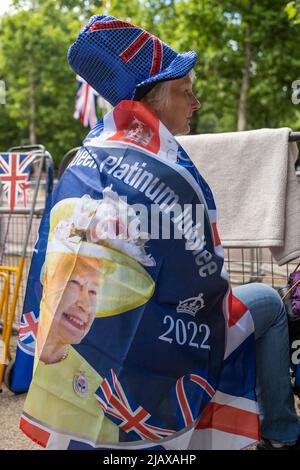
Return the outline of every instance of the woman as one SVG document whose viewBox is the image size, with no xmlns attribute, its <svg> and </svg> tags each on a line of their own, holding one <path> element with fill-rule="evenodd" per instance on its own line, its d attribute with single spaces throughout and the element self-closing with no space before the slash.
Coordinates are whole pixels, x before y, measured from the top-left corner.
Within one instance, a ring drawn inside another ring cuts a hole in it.
<svg viewBox="0 0 300 470">
<path fill-rule="evenodd" d="M 293 405 L 290 383 L 287 328 L 283 305 L 278 295 L 270 287 L 254 284 L 231 291 L 224 265 L 224 258 L 216 223 L 216 211 L 211 191 L 186 154 L 174 138 L 175 134 L 189 132 L 191 116 L 201 106 L 192 91 L 193 69 L 198 55 L 192 51 L 179 55 L 159 39 L 138 27 L 109 16 L 95 16 L 86 25 L 69 51 L 69 60 L 73 69 L 115 107 L 89 134 L 81 150 L 67 169 L 53 197 L 54 204 L 77 193 L 90 193 L 100 200 L 106 187 L 111 186 L 131 204 L 137 203 L 148 211 L 150 221 L 157 230 L 147 243 L 147 250 L 155 262 L 145 268 L 156 284 L 151 299 L 143 305 L 116 316 L 100 319 L 93 346 L 93 365 L 103 380 L 94 395 L 107 419 L 119 427 L 118 444 L 104 442 L 89 442 L 90 448 L 152 448 L 157 444 L 163 449 L 239 449 L 256 441 L 258 437 L 258 424 L 254 390 L 254 320 L 257 351 L 258 396 L 263 413 L 261 427 L 264 438 L 261 447 L 293 448 L 299 434 L 299 425 Z M 158 207 L 161 216 L 170 216 L 171 230 L 176 229 L 182 237 L 171 235 L 153 215 Z M 80 440 L 73 437 L 72 445 L 64 439 L 65 448 L 80 448 Z M 279 356 L 277 371 L 270 367 Z M 196 218 L 198 208 L 203 208 L 201 219 Z M 117 298 L 121 292 L 117 288 L 115 292 Z M 277 344 L 276 352 L 270 349 Z"/>
<path fill-rule="evenodd" d="M 261 433 L 263 437 L 258 445 L 258 449 L 286 449 L 299 448 L 299 438 L 300 430 L 295 408 L 289 373 L 289 345 L 287 320 L 283 303 L 276 291 L 267 285 L 259 283 L 251 283 L 233 289 L 233 293 L 248 306 L 254 322 L 256 345 L 257 393 L 261 415 Z M 179 80 L 163 82 L 155 87 L 143 100 L 152 108 L 173 135 L 180 134 L 187 134 L 189 130 L 189 120 L 193 112 L 198 110 L 200 106 L 192 91 L 193 72 Z"/>
</svg>

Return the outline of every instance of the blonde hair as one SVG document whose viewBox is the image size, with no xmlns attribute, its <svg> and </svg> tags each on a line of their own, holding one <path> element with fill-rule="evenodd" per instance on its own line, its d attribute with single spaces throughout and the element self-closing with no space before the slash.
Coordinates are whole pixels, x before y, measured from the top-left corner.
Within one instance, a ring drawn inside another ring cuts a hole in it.
<svg viewBox="0 0 300 470">
<path fill-rule="evenodd" d="M 169 92 L 171 80 L 166 80 L 168 81 L 163 81 L 154 86 L 151 91 L 144 96 L 141 101 L 147 104 L 156 111 L 158 111 L 165 107 L 168 107 L 169 101 Z M 193 84 L 196 77 L 194 69 L 191 69 L 187 76 L 189 76 Z"/>
</svg>

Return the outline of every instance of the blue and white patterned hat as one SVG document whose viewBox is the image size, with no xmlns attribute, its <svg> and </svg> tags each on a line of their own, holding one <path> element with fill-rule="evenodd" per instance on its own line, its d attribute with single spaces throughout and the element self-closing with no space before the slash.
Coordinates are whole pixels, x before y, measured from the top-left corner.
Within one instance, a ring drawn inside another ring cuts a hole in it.
<svg viewBox="0 0 300 470">
<path fill-rule="evenodd" d="M 102 96 L 115 107 L 122 99 L 140 100 L 157 82 L 181 78 L 186 75 L 193 67 L 197 59 L 197 52 L 191 51 L 180 54 L 176 53 L 172 48 L 150 33 L 132 24 L 117 19 L 111 16 L 94 15 L 82 30 L 77 39 L 70 48 L 68 54 L 68 59 L 73 70 L 83 78 Z"/>
</svg>

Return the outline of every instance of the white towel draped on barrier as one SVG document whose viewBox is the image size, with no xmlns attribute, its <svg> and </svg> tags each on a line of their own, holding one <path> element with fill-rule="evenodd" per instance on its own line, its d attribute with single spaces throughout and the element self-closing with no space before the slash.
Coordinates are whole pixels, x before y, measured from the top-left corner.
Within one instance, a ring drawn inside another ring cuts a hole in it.
<svg viewBox="0 0 300 470">
<path fill-rule="evenodd" d="M 218 226 L 221 239 L 224 247 L 269 247 L 278 264 L 282 265 L 300 256 L 300 188 L 297 182 L 294 166 L 298 153 L 296 142 L 288 142 L 290 128 L 262 129 L 249 131 L 187 136 L 182 136 L 177 139 L 190 156 L 212 189 L 218 210 Z"/>
</svg>

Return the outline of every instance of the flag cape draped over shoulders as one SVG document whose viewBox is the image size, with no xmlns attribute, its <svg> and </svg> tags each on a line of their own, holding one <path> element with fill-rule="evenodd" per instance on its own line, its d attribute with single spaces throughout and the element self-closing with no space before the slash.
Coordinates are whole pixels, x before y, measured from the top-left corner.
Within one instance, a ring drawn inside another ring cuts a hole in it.
<svg viewBox="0 0 300 470">
<path fill-rule="evenodd" d="M 184 151 L 165 127 L 143 102 L 121 101 L 90 133 L 53 192 L 52 200 L 44 217 L 30 272 L 23 317 L 29 312 L 33 323 L 41 315 L 38 337 L 42 334 L 41 322 L 46 315 L 57 274 L 53 275 L 51 283 L 42 285 L 44 268 L 49 271 L 63 252 L 75 252 L 76 256 L 86 256 L 88 246 L 97 245 L 97 256 L 105 268 L 102 273 L 95 318 L 85 338 L 70 345 L 67 357 L 50 365 L 36 360 L 33 378 L 25 404 L 20 426 L 24 433 L 43 446 L 51 449 L 125 449 L 240 449 L 258 440 L 258 414 L 255 393 L 255 362 L 253 322 L 248 308 L 232 295 L 216 223 L 216 209 L 211 191 Z M 109 233 L 110 211 L 114 203 L 124 197 L 133 221 L 137 220 L 137 204 L 146 209 L 148 220 L 156 230 L 144 243 L 135 241 L 129 242 L 121 236 L 122 220 L 118 220 L 118 235 L 116 240 L 101 238 L 105 226 Z M 162 235 L 161 217 L 154 220 L 153 207 L 158 208 L 159 217 L 170 215 L 171 237 Z M 19 349 L 33 348 L 36 329 L 29 339 L 20 338 Z M 61 303 L 73 270 L 66 267 L 64 285 L 59 289 Z M 183 226 L 183 215 L 172 214 L 175 204 L 188 214 Z M 197 224 L 197 207 L 202 207 L 202 222 Z M 75 314 L 67 316 L 64 321 L 79 321 Z M 50 323 L 43 339 L 44 346 L 52 327 Z M 182 237 L 172 236 L 175 227 Z"/>
</svg>

